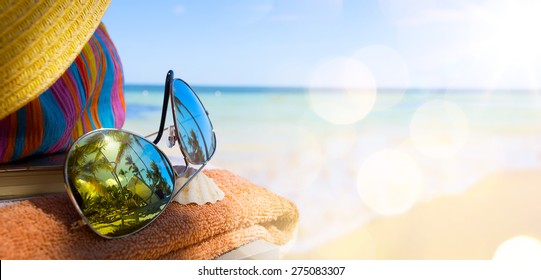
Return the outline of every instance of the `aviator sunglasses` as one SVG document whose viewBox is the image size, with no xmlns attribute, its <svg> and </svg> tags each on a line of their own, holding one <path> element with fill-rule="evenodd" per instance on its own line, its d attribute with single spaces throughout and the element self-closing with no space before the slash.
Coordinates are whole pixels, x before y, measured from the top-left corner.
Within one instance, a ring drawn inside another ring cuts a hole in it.
<svg viewBox="0 0 541 280">
<path fill-rule="evenodd" d="M 196 93 L 187 83 L 180 79 L 175 79 L 173 71 L 168 71 L 166 79 L 161 120 L 158 132 L 142 137 L 130 132 L 118 129 L 99 129 L 87 133 L 76 140 L 67 154 L 64 171 L 67 193 L 83 219 L 75 223 L 72 227 L 87 225 L 97 234 L 106 238 L 118 238 L 133 234 L 143 229 L 158 217 L 172 200 L 208 162 L 216 151 L 216 138 L 208 114 Z M 167 142 L 170 149 L 177 141 L 184 158 L 185 166 L 173 166 L 168 158 L 156 145 L 160 140 L 164 130 L 170 130 Z M 164 129 L 168 102 L 171 102 L 174 124 Z M 175 190 L 175 181 L 181 178 L 184 183 Z M 157 134 L 155 140 L 151 142 L 147 138 Z M 201 166 L 197 169 L 189 168 L 189 165 Z"/>
</svg>

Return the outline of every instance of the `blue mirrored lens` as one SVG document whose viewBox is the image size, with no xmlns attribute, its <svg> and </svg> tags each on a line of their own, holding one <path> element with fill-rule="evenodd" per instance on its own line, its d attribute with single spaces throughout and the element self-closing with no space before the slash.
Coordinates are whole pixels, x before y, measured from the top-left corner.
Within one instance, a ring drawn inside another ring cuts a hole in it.
<svg viewBox="0 0 541 280">
<path fill-rule="evenodd" d="M 215 136 L 213 130 L 212 125 L 204 108 L 197 96 L 187 84 L 181 80 L 175 79 L 172 84 L 172 101 L 176 119 L 175 120 L 177 129 L 179 136 L 179 141 L 184 150 L 184 153 L 190 163 L 197 164 L 203 164 L 210 160 L 215 150 L 216 146 Z"/>
</svg>

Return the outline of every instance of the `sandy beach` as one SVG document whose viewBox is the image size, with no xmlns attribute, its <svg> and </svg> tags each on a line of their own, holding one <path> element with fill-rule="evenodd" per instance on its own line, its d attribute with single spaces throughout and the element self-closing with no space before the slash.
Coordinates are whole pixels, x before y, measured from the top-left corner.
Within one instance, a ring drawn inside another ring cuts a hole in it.
<svg viewBox="0 0 541 280">
<path fill-rule="evenodd" d="M 528 236 L 541 240 L 541 170 L 527 169 L 529 170 L 504 170 L 493 173 L 480 180 L 465 192 L 455 196 L 441 196 L 425 202 L 419 202 L 408 211 L 400 215 L 378 218 L 337 239 L 303 254 L 290 254 L 285 257 L 291 259 L 415 259 L 434 259 L 453 260 L 492 259 L 498 247 L 505 241 L 518 236 Z"/>
<path fill-rule="evenodd" d="M 516 236 L 525 235 L 539 239 L 540 230 L 529 230 L 528 226 L 536 226 L 537 203 L 536 188 L 541 180 L 536 171 L 541 169 L 541 111 L 537 109 L 540 101 L 536 96 L 526 93 L 498 92 L 490 95 L 474 91 L 458 91 L 442 95 L 435 91 L 411 91 L 403 95 L 393 91 L 383 91 L 377 96 L 380 103 L 364 119 L 353 125 L 335 125 L 325 121 L 311 109 L 307 91 L 300 90 L 292 92 L 279 89 L 220 88 L 202 87 L 200 96 L 212 116 L 218 138 L 217 152 L 207 168 L 215 167 L 229 170 L 294 202 L 300 213 L 298 233 L 286 250 L 286 259 L 491 259 L 501 243 Z M 132 87 L 126 96 L 129 107 L 125 129 L 145 135 L 155 131 L 160 117 L 163 93 L 152 87 Z M 169 157 L 183 163 L 182 155 L 177 147 L 169 148 L 163 147 Z M 392 204 L 378 203 L 369 196 L 379 193 Z M 381 104 L 401 100 L 386 110 Z M 243 110 L 230 110 L 243 103 Z M 394 216 L 380 216 L 383 212 Z"/>
</svg>

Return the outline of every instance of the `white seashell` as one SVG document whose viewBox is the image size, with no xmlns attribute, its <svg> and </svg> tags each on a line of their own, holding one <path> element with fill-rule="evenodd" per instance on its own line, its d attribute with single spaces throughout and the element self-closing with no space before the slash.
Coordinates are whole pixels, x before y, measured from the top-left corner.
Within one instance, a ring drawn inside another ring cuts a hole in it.
<svg viewBox="0 0 541 280">
<path fill-rule="evenodd" d="M 181 204 L 186 205 L 190 203 L 195 203 L 199 205 L 202 205 L 206 203 L 214 203 L 218 201 L 223 199 L 225 195 L 221 189 L 216 185 L 214 181 L 203 173 L 199 172 L 180 192 L 180 193 L 173 199 Z M 196 170 L 194 169 L 188 169 L 184 175 L 177 178 L 176 183 L 176 188 L 180 188 Z"/>
</svg>

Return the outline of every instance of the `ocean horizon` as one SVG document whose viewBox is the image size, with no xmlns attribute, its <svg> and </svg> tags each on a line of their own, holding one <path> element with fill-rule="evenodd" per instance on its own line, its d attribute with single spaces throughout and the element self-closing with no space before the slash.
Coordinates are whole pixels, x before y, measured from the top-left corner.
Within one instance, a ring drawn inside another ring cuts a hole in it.
<svg viewBox="0 0 541 280">
<path fill-rule="evenodd" d="M 341 87 L 315 87 L 297 85 L 293 86 L 283 85 L 235 85 L 193 84 L 187 83 L 198 93 L 204 94 L 213 93 L 216 91 L 220 91 L 228 93 L 250 93 L 254 94 L 269 93 L 294 93 L 307 92 L 314 89 L 324 91 L 339 91 L 344 89 Z M 407 89 L 403 87 L 383 87 L 378 89 L 381 93 L 399 91 L 408 91 L 409 94 L 414 93 L 427 92 L 444 94 L 450 92 L 468 92 L 472 93 L 489 92 L 512 92 L 516 94 L 526 94 L 537 93 L 541 94 L 541 89 L 523 88 L 495 88 L 491 89 L 483 88 L 475 88 L 459 87 L 455 88 L 439 87 L 407 87 Z M 126 83 L 124 87 L 126 91 L 132 91 L 147 90 L 150 92 L 158 92 L 164 90 L 164 84 L 155 84 L 149 83 L 145 84 L 131 83 Z"/>
<path fill-rule="evenodd" d="M 307 251 L 376 218 L 402 214 L 419 202 L 431 200 L 437 197 L 462 193 L 479 180 L 497 170 L 541 167 L 541 99 L 537 93 L 521 90 L 469 90 L 411 89 L 372 90 L 367 94 L 357 95 L 342 89 L 312 89 L 301 87 L 273 87 L 201 86 L 194 87 L 210 115 L 217 137 L 217 150 L 208 168 L 225 168 L 293 201 L 299 209 L 300 215 L 299 227 L 291 247 L 292 252 Z M 157 130 L 163 102 L 163 85 L 126 85 L 127 118 L 124 128 L 140 135 L 147 135 Z M 159 145 L 171 157 L 182 163 L 182 156 L 178 147 L 169 148 Z"/>
</svg>

